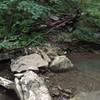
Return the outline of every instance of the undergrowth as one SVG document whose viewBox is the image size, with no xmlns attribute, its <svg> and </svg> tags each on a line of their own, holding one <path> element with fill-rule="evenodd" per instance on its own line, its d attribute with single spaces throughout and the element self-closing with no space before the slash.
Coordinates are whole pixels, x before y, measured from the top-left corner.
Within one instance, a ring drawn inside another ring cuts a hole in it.
<svg viewBox="0 0 100 100">
<path fill-rule="evenodd" d="M 74 31 L 72 35 L 73 35 L 73 37 L 79 40 L 90 42 L 94 42 L 95 43 L 100 44 L 100 1 L 98 0 L 92 1 L 94 0 L 76 0 L 77 4 L 79 4 L 82 12 L 81 15 L 80 21 L 77 23 L 77 27 L 75 31 Z"/>
<path fill-rule="evenodd" d="M 0 49 L 4 48 L 6 49 L 20 47 L 26 45 L 30 42 L 35 46 L 36 45 L 41 44 L 42 41 L 45 40 L 43 33 L 42 35 L 42 30 L 35 31 L 40 23 L 44 23 L 49 16 L 53 14 L 58 15 L 56 14 L 64 13 L 68 13 L 72 11 L 73 14 L 73 10 L 72 9 L 77 6 L 80 6 L 81 11 L 81 15 L 80 19 L 77 23 L 76 26 L 77 26 L 75 30 L 73 31 L 72 36 L 73 38 L 77 38 L 78 40 L 91 41 L 96 43 L 100 43 L 100 5 L 100 1 L 98 0 L 92 1 L 94 0 L 49 0 L 52 2 L 42 4 L 37 0 L 0 0 Z"/>
<path fill-rule="evenodd" d="M 38 0 L 0 0 L 0 40 L 0 50 L 1 48 L 5 48 L 7 49 L 19 47 L 27 44 L 28 42 L 32 41 L 32 43 L 34 46 L 37 45 L 42 42 L 42 41 L 44 37 L 41 30 L 37 32 L 37 31 L 35 32 L 39 24 L 40 23 L 49 17 L 50 14 L 54 14 L 59 12 L 63 12 L 66 11 L 67 13 L 68 8 L 70 8 L 66 2 L 64 1 L 66 0 L 52 0 L 52 2 L 48 3 L 41 4 Z M 23 36 L 19 37 L 17 37 L 21 34 Z M 31 34 L 33 36 L 27 36 Z"/>
<path fill-rule="evenodd" d="M 34 33 L 28 36 L 29 35 L 22 35 L 18 36 L 12 35 L 11 37 L 11 35 L 6 38 L 8 39 L 5 38 L 0 44 L 0 49 L 12 49 L 19 48 L 27 46 L 31 44 L 33 46 L 41 45 L 39 44 L 46 41 L 45 40 L 43 37 L 43 34 L 41 33 Z"/>
</svg>

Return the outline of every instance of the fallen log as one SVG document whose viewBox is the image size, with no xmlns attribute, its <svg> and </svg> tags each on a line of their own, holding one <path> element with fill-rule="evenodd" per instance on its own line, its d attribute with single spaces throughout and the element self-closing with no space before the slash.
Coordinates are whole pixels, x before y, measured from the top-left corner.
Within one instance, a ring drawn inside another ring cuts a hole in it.
<svg viewBox="0 0 100 100">
<path fill-rule="evenodd" d="M 71 27 L 72 27 L 72 28 L 71 32 L 74 28 L 74 24 L 76 24 L 78 22 L 81 15 L 80 9 L 77 5 L 76 9 L 75 7 L 72 12 L 63 14 L 59 16 L 58 20 L 56 21 L 52 21 L 47 24 L 47 25 L 49 28 L 49 30 L 45 33 L 47 34 L 53 31 L 54 30 L 59 28 L 61 27 L 65 28 L 63 27 L 67 27 L 67 30 L 69 33 L 70 31 L 68 28 Z"/>
<path fill-rule="evenodd" d="M 0 77 L 0 85 L 8 89 L 13 89 L 14 91 L 15 87 L 15 83 L 14 82 L 4 78 Z"/>
</svg>

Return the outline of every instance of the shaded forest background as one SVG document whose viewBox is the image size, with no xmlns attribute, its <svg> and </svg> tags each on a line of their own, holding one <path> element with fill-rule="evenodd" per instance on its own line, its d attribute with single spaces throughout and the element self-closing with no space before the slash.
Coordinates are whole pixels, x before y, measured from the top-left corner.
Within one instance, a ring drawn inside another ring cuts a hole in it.
<svg viewBox="0 0 100 100">
<path fill-rule="evenodd" d="M 22 46 L 27 45 L 31 42 L 33 46 L 35 46 L 42 43 L 42 42 L 46 42 L 46 35 L 52 33 L 51 36 L 55 31 L 57 35 L 58 34 L 61 32 L 65 32 L 66 34 L 70 34 L 70 38 L 73 40 L 84 41 L 93 43 L 100 44 L 100 0 L 0 0 L 0 49 L 18 48 Z M 64 38 L 62 38 L 62 41 L 64 41 Z"/>
</svg>

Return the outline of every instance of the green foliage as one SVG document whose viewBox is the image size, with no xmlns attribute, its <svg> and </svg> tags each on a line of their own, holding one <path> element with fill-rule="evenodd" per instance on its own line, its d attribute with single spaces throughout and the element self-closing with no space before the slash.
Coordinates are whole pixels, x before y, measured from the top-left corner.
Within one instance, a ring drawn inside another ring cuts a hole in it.
<svg viewBox="0 0 100 100">
<path fill-rule="evenodd" d="M 67 12 L 70 8 L 71 10 L 71 5 L 67 2 L 65 1 L 67 0 L 55 0 L 55 3 L 51 5 L 51 10 L 54 12 L 58 12 L 56 13 L 61 12 Z M 70 2 L 71 4 L 71 1 Z"/>
<path fill-rule="evenodd" d="M 43 39 L 43 35 L 39 34 L 41 33 L 33 32 L 33 30 L 37 28 L 37 23 L 38 23 L 46 18 L 52 13 L 55 13 L 53 14 L 60 12 L 66 12 L 71 8 L 69 4 L 64 0 L 50 0 L 50 3 L 48 4 L 42 4 L 37 1 L 39 0 L 0 0 L 0 39 L 1 37 L 5 37 L 7 38 L 2 38 L 5 40 L 1 40 L 0 47 L 0 48 L 4 48 L 8 49 L 9 48 L 13 48 L 20 47 L 27 44 L 27 43 L 32 42 L 33 45 L 38 45 Z M 22 36 L 18 38 L 17 36 L 21 35 L 19 34 L 22 34 Z M 26 35 L 25 33 L 29 34 L 30 35 L 31 33 L 31 36 Z M 15 35 L 16 33 L 17 35 Z"/>
<path fill-rule="evenodd" d="M 30 30 L 28 29 L 31 28 L 32 24 L 34 24 L 34 22 L 38 22 L 41 19 L 49 14 L 49 8 L 46 6 L 44 6 L 40 4 L 34 0 L 29 0 L 31 1 L 27 0 L 4 0 L 0 1 L 0 15 L 5 22 L 8 32 L 13 33 L 24 33 L 25 30 L 25 32 Z M 1 19 L 0 21 L 1 23 Z"/>
<path fill-rule="evenodd" d="M 99 43 L 100 45 L 100 1 L 98 0 L 93 1 L 95 0 L 76 0 L 77 4 L 79 4 L 82 12 L 81 15 L 80 21 L 77 23 L 77 28 L 73 33 L 73 37 L 77 38 L 77 39 L 86 41 L 91 42 Z"/>
<path fill-rule="evenodd" d="M 94 22 L 95 25 L 100 27 L 100 2 L 96 2 L 92 1 L 84 4 L 86 5 L 84 6 L 82 6 L 84 13 L 88 19 L 90 19 L 91 22 Z"/>
<path fill-rule="evenodd" d="M 1 40 L 0 47 L 0 49 L 9 49 L 18 48 L 22 46 L 26 45 L 31 42 L 33 46 L 37 45 L 43 41 L 43 35 L 40 33 L 36 33 L 32 31 L 33 27 L 35 30 L 36 26 L 36 23 L 39 23 L 40 20 L 45 17 L 48 16 L 49 12 L 50 12 L 48 7 L 40 4 L 34 0 L 0 0 L 0 38 L 4 38 L 5 39 Z M 29 33 L 29 36 L 25 34 L 23 33 Z M 22 35 L 19 37 L 18 37 L 21 33 Z M 18 34 L 18 36 L 16 35 L 14 34 Z"/>
<path fill-rule="evenodd" d="M 1 39 L 0 48 L 11 48 L 20 47 L 27 44 L 27 43 L 32 42 L 33 46 L 34 45 L 40 44 L 43 39 L 43 35 L 39 33 L 35 32 L 32 31 L 37 28 L 37 24 L 41 23 L 39 22 L 45 20 L 49 15 L 53 13 L 54 14 L 63 13 L 67 13 L 71 11 L 73 14 L 74 10 L 73 11 L 72 10 L 76 5 L 80 5 L 81 11 L 82 11 L 80 20 L 77 24 L 76 26 L 77 26 L 76 30 L 72 34 L 74 38 L 76 38 L 80 40 L 91 41 L 91 42 L 100 43 L 100 4 L 100 0 L 60 0 L 51 0 L 49 1 L 53 1 L 48 4 L 42 4 L 37 1 L 39 0 L 0 0 L 0 38 L 5 37 L 7 38 L 2 41 Z M 67 42 L 64 40 L 66 40 L 65 36 L 61 36 L 59 39 L 62 43 Z M 18 36 L 14 34 L 22 34 L 22 36 L 20 37 L 16 37 Z M 26 35 L 25 33 L 30 34 L 28 33 L 32 33 L 31 36 Z"/>
<path fill-rule="evenodd" d="M 3 20 L 4 20 L 3 25 L 4 23 L 7 30 L 8 31 L 4 33 L 9 34 L 7 33 L 15 34 L 26 33 L 30 33 L 30 31 L 36 23 L 41 23 L 39 22 L 43 20 L 41 19 L 44 19 L 50 15 L 50 13 L 61 12 L 67 11 L 66 12 L 71 8 L 68 3 L 64 0 L 54 0 L 56 1 L 50 0 L 53 1 L 49 4 L 44 4 L 44 5 L 38 2 L 36 1 L 38 0 L 0 0 L 0 15 Z M 0 18 L 0 23 L 2 23 L 2 21 Z"/>
<path fill-rule="evenodd" d="M 5 36 L 7 34 L 7 30 L 5 24 L 4 25 L 4 21 L 0 16 L 0 36 L 1 38 Z"/>
<path fill-rule="evenodd" d="M 61 44 L 65 43 L 72 42 L 71 37 L 72 36 L 68 33 L 61 33 L 63 34 L 58 34 L 57 39 L 58 44 L 59 43 L 63 43 Z"/>
<path fill-rule="evenodd" d="M 33 34 L 29 36 L 27 35 L 23 35 L 19 37 L 20 36 L 16 36 L 12 35 L 13 36 L 10 35 L 7 39 L 0 43 L 0 49 L 11 49 L 23 47 L 30 43 L 34 46 L 38 45 L 42 42 L 44 41 L 43 34 L 41 33 L 33 33 Z"/>
<path fill-rule="evenodd" d="M 77 28 L 73 33 L 72 35 L 75 39 L 76 38 L 81 41 L 93 42 L 99 44 L 100 44 L 100 33 L 95 33 L 95 31 L 93 31 L 90 29 L 86 27 L 81 27 Z"/>
<path fill-rule="evenodd" d="M 28 13 L 32 14 L 32 19 L 36 19 L 37 21 L 37 19 L 43 17 L 41 16 L 46 16 L 47 12 L 48 14 L 49 8 L 46 7 L 38 4 L 34 1 L 29 2 L 27 1 L 21 1 L 19 4 L 18 9 L 21 10 L 22 10 Z"/>
</svg>

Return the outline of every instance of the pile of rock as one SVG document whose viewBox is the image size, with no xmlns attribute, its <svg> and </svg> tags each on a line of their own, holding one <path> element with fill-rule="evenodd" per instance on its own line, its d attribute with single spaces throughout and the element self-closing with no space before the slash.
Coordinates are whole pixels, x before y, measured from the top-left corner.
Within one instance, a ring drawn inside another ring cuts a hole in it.
<svg viewBox="0 0 100 100">
<path fill-rule="evenodd" d="M 49 69 L 54 72 L 63 71 L 67 70 L 68 69 L 73 68 L 73 64 L 71 62 L 65 55 L 59 56 L 55 56 L 52 60 L 42 51 L 41 50 L 39 54 L 36 53 L 20 57 L 15 60 L 12 60 L 11 66 L 9 67 L 11 67 L 11 71 L 13 72 L 15 77 L 15 81 L 13 82 L 5 79 L 4 81 L 1 77 L 1 79 L 2 79 L 0 83 L 4 83 L 5 84 L 0 84 L 3 86 L 7 88 L 14 89 L 20 99 L 21 100 L 51 100 L 51 97 L 47 88 L 44 82 L 44 80 L 42 76 L 41 78 L 38 74 L 38 73 L 41 68 L 45 68 Z"/>
<path fill-rule="evenodd" d="M 11 67 L 11 71 L 17 74 L 14 74 L 15 78 L 15 82 L 16 86 L 17 94 L 20 98 L 20 100 L 51 100 L 51 98 L 48 91 L 47 87 L 46 87 L 44 82 L 43 79 L 44 78 L 39 77 L 37 73 L 41 67 L 48 67 L 49 62 L 45 59 L 43 59 L 41 55 L 34 53 L 36 54 L 30 54 L 32 55 L 23 56 L 16 59 L 18 60 L 12 61 Z"/>
</svg>

